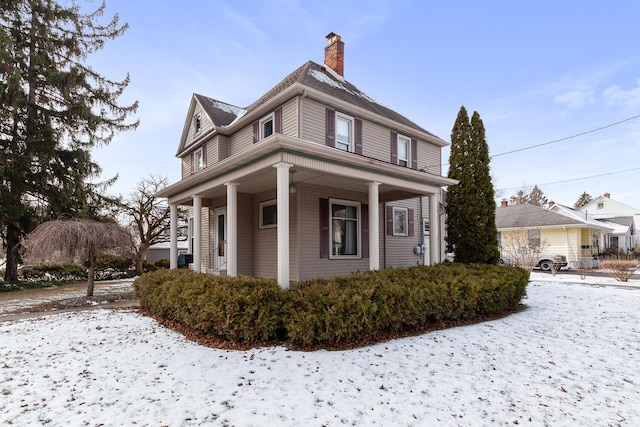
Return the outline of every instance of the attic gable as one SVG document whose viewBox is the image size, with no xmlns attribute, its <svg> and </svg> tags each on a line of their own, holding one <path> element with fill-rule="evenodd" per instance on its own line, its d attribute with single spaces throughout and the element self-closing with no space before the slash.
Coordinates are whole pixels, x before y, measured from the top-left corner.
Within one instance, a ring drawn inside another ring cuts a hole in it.
<svg viewBox="0 0 640 427">
<path fill-rule="evenodd" d="M 177 154 L 178 155 L 191 146 L 196 146 L 203 137 L 231 124 L 246 113 L 244 109 L 207 97 L 197 94 L 193 94 L 188 113 L 185 122 Z"/>
</svg>

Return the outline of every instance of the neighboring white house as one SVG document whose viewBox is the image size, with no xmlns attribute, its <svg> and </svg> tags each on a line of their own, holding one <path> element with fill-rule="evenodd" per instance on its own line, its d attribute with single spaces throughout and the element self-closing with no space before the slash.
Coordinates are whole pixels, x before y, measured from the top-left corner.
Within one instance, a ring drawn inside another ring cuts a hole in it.
<svg viewBox="0 0 640 427">
<path fill-rule="evenodd" d="M 596 198 L 581 208 L 581 211 L 609 226 L 615 229 L 605 237 L 605 248 L 626 253 L 632 252 L 633 250 L 640 251 L 640 236 L 637 231 L 640 224 L 640 209 L 635 208 L 611 199 L 609 192 Z"/>
</svg>

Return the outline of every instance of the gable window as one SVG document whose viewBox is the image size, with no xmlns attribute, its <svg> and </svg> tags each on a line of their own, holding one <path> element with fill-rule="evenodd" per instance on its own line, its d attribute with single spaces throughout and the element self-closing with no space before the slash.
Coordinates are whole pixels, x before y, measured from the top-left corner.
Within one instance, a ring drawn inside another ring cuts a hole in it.
<svg viewBox="0 0 640 427">
<path fill-rule="evenodd" d="M 330 235 L 331 247 L 331 258 L 354 258 L 360 256 L 360 242 L 361 240 L 359 220 L 360 216 L 360 203 L 341 200 L 330 199 L 330 221 L 331 231 Z"/>
<path fill-rule="evenodd" d="M 410 159 L 410 139 L 399 135 L 397 142 L 397 155 L 398 165 L 406 167 L 409 165 Z"/>
<path fill-rule="evenodd" d="M 192 161 L 193 159 L 193 173 L 197 172 L 203 169 L 204 167 L 204 156 L 203 149 L 201 148 L 193 152 L 192 157 L 193 155 Z"/>
<path fill-rule="evenodd" d="M 351 117 L 342 114 L 336 113 L 336 122 L 335 124 L 336 128 L 335 147 L 347 151 L 354 152 L 353 141 L 354 141 L 353 132 L 354 127 L 353 124 L 354 119 Z"/>
<path fill-rule="evenodd" d="M 598 202 L 597 207 L 598 210 L 601 210 L 605 208 L 605 206 L 604 202 Z"/>
<path fill-rule="evenodd" d="M 260 228 L 272 228 L 277 226 L 277 204 L 276 200 L 273 200 L 260 203 Z"/>
<path fill-rule="evenodd" d="M 274 133 L 274 122 L 273 115 L 269 115 L 261 120 L 260 123 L 260 139 L 264 139 L 270 136 Z"/>
<path fill-rule="evenodd" d="M 393 207 L 393 236 L 408 236 L 408 212 L 407 208 L 397 207 Z"/>
<path fill-rule="evenodd" d="M 538 229 L 529 229 L 528 232 L 528 243 L 530 248 L 539 248 L 540 246 L 540 230 Z"/>
<path fill-rule="evenodd" d="M 194 124 L 195 132 L 198 133 L 199 133 L 201 129 L 201 118 L 200 114 L 195 115 Z"/>
</svg>

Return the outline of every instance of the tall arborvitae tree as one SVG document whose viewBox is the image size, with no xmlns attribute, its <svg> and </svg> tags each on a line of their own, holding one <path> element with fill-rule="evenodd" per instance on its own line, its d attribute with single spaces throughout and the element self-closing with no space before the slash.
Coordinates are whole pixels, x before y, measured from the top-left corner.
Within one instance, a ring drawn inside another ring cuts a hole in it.
<svg viewBox="0 0 640 427">
<path fill-rule="evenodd" d="M 576 202 L 575 202 L 573 207 L 576 209 L 579 209 L 591 202 L 593 200 L 592 196 L 587 193 L 588 192 L 583 192 L 579 197 Z"/>
<path fill-rule="evenodd" d="M 474 112 L 470 122 L 466 109 L 462 105 L 451 133 L 451 147 L 448 177 L 460 181 L 457 185 L 449 187 L 447 198 L 447 217 L 446 222 L 448 251 L 455 253 L 456 262 L 498 264 L 499 256 L 495 218 L 494 188 L 491 180 L 489 164 L 490 160 L 484 126 L 479 114 Z"/>
<path fill-rule="evenodd" d="M 104 3 L 93 13 L 83 14 L 74 2 L 59 4 L 52 0 L 0 0 L 0 182 L 0 230 L 6 253 L 5 281 L 17 280 L 18 248 L 21 238 L 35 226 L 35 215 L 40 214 L 55 219 L 55 215 L 66 214 L 76 217 L 92 216 L 92 204 L 100 193 L 86 181 L 99 175 L 100 167 L 91 160 L 90 149 L 109 143 L 117 132 L 136 128 L 137 122 L 127 122 L 127 117 L 136 111 L 137 103 L 122 107 L 116 102 L 130 81 L 128 76 L 121 82 L 106 79 L 86 64 L 87 56 L 103 47 L 105 42 L 123 34 L 127 25 L 119 25 L 117 14 L 105 26 L 97 23 L 106 8 Z"/>
</svg>

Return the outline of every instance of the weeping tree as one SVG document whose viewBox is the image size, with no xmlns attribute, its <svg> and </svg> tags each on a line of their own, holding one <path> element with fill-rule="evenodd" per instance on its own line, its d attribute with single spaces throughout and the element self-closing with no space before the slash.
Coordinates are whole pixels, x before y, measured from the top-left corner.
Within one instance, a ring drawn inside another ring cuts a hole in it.
<svg viewBox="0 0 640 427">
<path fill-rule="evenodd" d="M 115 223 L 109 223 L 83 219 L 72 219 L 70 220 L 58 220 L 46 222 L 40 225 L 23 239 L 22 243 L 23 257 L 30 262 L 37 263 L 49 262 L 53 263 L 74 261 L 83 263 L 88 269 L 88 275 L 87 296 L 93 296 L 95 278 L 96 258 L 102 254 L 127 256 L 131 254 L 133 242 L 130 234 L 126 229 Z"/>
<path fill-rule="evenodd" d="M 74 1 L 36 0 L 0 0 L 0 183 L 0 236 L 6 255 L 5 281 L 16 281 L 20 240 L 39 223 L 63 214 L 87 218 L 95 217 L 95 209 L 91 208 L 92 198 L 100 197 L 100 191 L 87 183 L 101 174 L 100 166 L 91 160 L 91 148 L 108 144 L 116 133 L 136 128 L 138 123 L 127 120 L 137 109 L 137 102 L 122 106 L 117 101 L 129 83 L 129 77 L 116 81 L 104 77 L 88 65 L 88 56 L 102 48 L 107 41 L 123 34 L 128 26 L 120 24 L 117 15 L 101 24 L 105 3 L 92 12 L 84 14 Z"/>
</svg>

